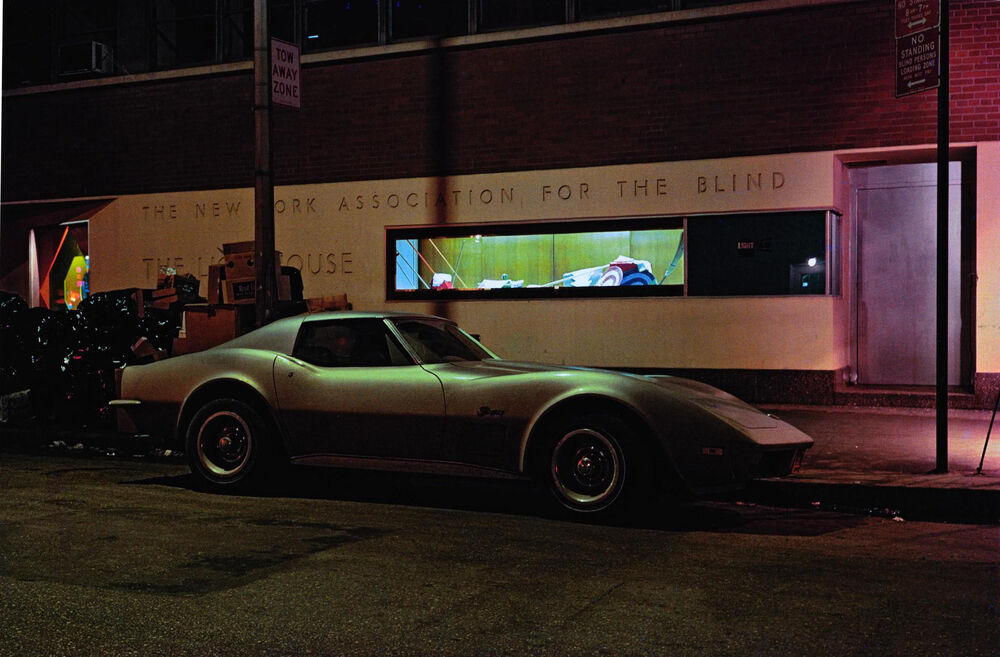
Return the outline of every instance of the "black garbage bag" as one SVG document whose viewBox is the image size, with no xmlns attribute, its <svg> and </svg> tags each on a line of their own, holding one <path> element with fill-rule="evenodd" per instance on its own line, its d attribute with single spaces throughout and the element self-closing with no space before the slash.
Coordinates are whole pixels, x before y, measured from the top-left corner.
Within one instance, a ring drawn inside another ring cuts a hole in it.
<svg viewBox="0 0 1000 657">
<path fill-rule="evenodd" d="M 180 323 L 180 313 L 173 311 L 148 308 L 144 317 L 138 321 L 138 337 L 146 337 L 154 347 L 168 353 L 171 352 L 174 338 L 178 335 Z"/>
<path fill-rule="evenodd" d="M 67 312 L 56 312 L 42 308 L 32 308 L 27 311 L 25 345 L 31 362 L 30 381 L 31 400 L 35 417 L 45 423 L 61 419 L 65 396 L 65 382 L 63 378 L 64 359 L 80 339 L 77 328 L 71 324 L 77 313 Z"/>
<path fill-rule="evenodd" d="M 29 352 L 33 368 L 37 371 L 46 372 L 58 372 L 64 357 L 79 339 L 76 328 L 71 323 L 77 315 L 74 311 L 58 312 L 43 308 L 31 308 L 27 313 L 26 323 L 28 327 L 26 338 L 26 346 Z"/>
<path fill-rule="evenodd" d="M 78 348 L 66 356 L 61 372 L 61 388 L 60 411 L 64 417 L 71 418 L 74 425 L 95 428 L 113 428 L 115 417 L 109 403 L 115 396 L 115 369 L 123 364 L 126 354 L 122 349 L 108 345 L 86 345 Z"/>
<path fill-rule="evenodd" d="M 140 318 L 136 297 L 132 290 L 95 293 L 79 304 L 77 315 L 82 318 L 79 325 L 85 328 L 87 339 L 84 344 L 76 344 L 65 356 L 63 368 L 64 407 L 80 422 L 103 427 L 113 425 L 114 415 L 108 402 L 115 397 L 115 370 L 125 364 L 137 362 L 131 347 L 152 327 L 145 318 Z"/>
<path fill-rule="evenodd" d="M 30 308 L 27 303 L 23 298 L 16 294 L 0 291 L 0 323 L 5 324 L 10 322 L 15 319 L 18 314 Z"/>
<path fill-rule="evenodd" d="M 78 306 L 78 310 L 89 318 L 93 323 L 104 326 L 109 326 L 121 323 L 126 323 L 137 318 L 139 314 L 138 304 L 133 290 L 120 290 L 115 291 L 95 293 L 82 300 Z"/>
<path fill-rule="evenodd" d="M 102 347 L 126 350 L 141 336 L 139 328 L 139 310 L 132 290 L 97 293 L 82 301 L 78 308 L 79 314 L 85 317 L 89 327 L 89 335 L 91 343 Z"/>
<path fill-rule="evenodd" d="M 39 422 L 63 427 L 109 429 L 114 427 L 115 416 L 109 404 L 115 396 L 115 369 L 139 361 L 132 348 L 143 336 L 157 349 L 168 353 L 178 332 L 181 317 L 178 312 L 145 308 L 141 318 L 134 289 L 94 294 L 82 301 L 77 310 L 57 311 L 30 307 L 17 295 L 0 294 L 0 373 L 3 377 L 3 390 L 30 390 L 31 415 Z"/>
<path fill-rule="evenodd" d="M 30 388 L 28 380 L 31 368 L 31 361 L 25 341 L 25 322 L 29 308 L 24 299 L 15 294 L 0 292 L 0 396 Z"/>
</svg>

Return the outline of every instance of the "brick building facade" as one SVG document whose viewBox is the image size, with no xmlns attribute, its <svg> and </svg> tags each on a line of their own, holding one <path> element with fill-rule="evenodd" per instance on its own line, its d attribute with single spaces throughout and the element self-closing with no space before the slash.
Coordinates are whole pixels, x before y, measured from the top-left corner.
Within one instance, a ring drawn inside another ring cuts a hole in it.
<svg viewBox="0 0 1000 657">
<path fill-rule="evenodd" d="M 501 318 L 515 311 L 529 331 L 565 336 L 556 318 L 625 313 L 686 326 L 681 335 L 695 334 L 707 322 L 702 298 L 658 299 L 455 300 L 451 313 L 485 318 L 481 332 L 525 356 L 583 364 L 715 373 L 751 399 L 830 402 L 858 368 L 857 263 L 848 252 L 858 252 L 857 168 L 933 163 L 938 118 L 935 92 L 895 97 L 894 5 L 888 0 L 765 0 L 753 2 L 319 52 L 303 55 L 301 109 L 277 107 L 272 115 L 276 196 L 319 198 L 314 239 L 338 244 L 357 239 L 375 273 L 363 281 L 313 281 L 313 292 L 347 290 L 367 305 L 389 305 L 391 283 L 382 279 L 387 228 L 441 223 L 423 200 L 418 215 L 380 218 L 370 199 L 386 183 L 443 189 L 458 179 L 462 190 L 505 189 L 535 172 L 553 172 L 549 198 L 542 192 L 515 213 L 460 209 L 457 194 L 447 222 L 485 225 L 523 221 L 602 220 L 639 216 L 685 217 L 738 212 L 824 210 L 838 217 L 838 279 L 826 289 L 822 331 L 806 332 L 825 344 L 789 359 L 772 356 L 785 348 L 764 338 L 746 358 L 729 359 L 718 345 L 693 358 L 654 348 L 645 356 L 600 358 L 597 335 L 581 339 L 579 350 L 546 351 L 538 341 L 504 335 Z M 252 67 L 239 61 L 186 69 L 115 75 L 20 87 L 4 84 L 2 194 L 6 234 L 0 278 L 6 290 L 25 291 L 22 228 L 62 203 L 108 199 L 114 216 L 102 230 L 91 212 L 91 249 L 101 252 L 98 236 L 139 222 L 140 208 L 216 202 L 217 190 L 237 190 L 245 211 L 239 226 L 221 227 L 216 233 L 246 238 L 247 190 L 253 186 Z M 951 1 L 951 137 L 962 196 L 962 318 L 966 334 L 955 355 L 965 363 L 956 383 L 982 406 L 1000 382 L 1000 311 L 995 301 L 1000 279 L 990 251 L 1000 241 L 1000 119 L 1000 3 L 984 0 Z M 671 181 L 684 176 L 720 188 L 717 169 L 737 187 L 780 172 L 783 180 L 815 154 L 826 154 L 832 174 L 824 188 L 790 202 L 776 195 L 758 202 L 700 203 L 652 206 L 636 203 L 663 179 L 643 171 L 668 167 Z M 550 210 L 565 177 L 584 203 L 598 187 L 622 203 Z M 815 311 L 755 297 L 738 303 L 761 304 L 750 326 L 766 326 L 770 317 Z M 109 272 L 106 263 L 94 263 L 93 289 L 150 283 Z M 798 393 L 762 392 L 774 375 Z M 356 197 L 360 213 L 344 214 L 344 200 Z M 631 203 L 623 202 L 622 175 L 632 186 Z M 728 329 L 718 331 L 720 344 L 734 340 Z M 116 205 L 138 209 L 131 220 Z M 534 183 L 518 182 L 517 195 Z"/>
</svg>

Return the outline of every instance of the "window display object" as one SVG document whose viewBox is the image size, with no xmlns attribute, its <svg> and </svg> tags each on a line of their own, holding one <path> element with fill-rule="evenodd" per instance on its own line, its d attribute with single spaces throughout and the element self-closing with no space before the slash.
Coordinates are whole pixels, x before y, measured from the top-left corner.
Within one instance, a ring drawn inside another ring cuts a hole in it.
<svg viewBox="0 0 1000 657">
<path fill-rule="evenodd" d="M 515 225 L 492 226 L 481 232 L 449 227 L 389 230 L 395 260 L 389 262 L 388 280 L 395 282 L 388 292 L 390 298 L 411 298 L 443 292 L 471 297 L 505 292 L 519 296 L 542 297 L 557 294 L 567 296 L 609 294 L 598 289 L 647 287 L 652 294 L 676 294 L 682 291 L 684 279 L 684 233 L 679 219 L 664 219 L 614 222 L 626 230 L 585 230 L 596 223 L 583 222 L 534 225 L 529 228 Z"/>
</svg>

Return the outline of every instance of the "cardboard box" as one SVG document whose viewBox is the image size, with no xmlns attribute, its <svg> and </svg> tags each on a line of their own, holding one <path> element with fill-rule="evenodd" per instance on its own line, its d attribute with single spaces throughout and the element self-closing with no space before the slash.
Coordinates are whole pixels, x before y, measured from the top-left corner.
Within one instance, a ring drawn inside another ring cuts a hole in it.
<svg viewBox="0 0 1000 657">
<path fill-rule="evenodd" d="M 255 264 L 255 242 L 245 242 L 229 243 L 223 244 L 224 263 L 226 268 L 226 279 L 235 278 L 251 278 L 256 275 Z"/>
<path fill-rule="evenodd" d="M 341 294 L 337 295 L 326 295 L 322 297 L 318 297 L 306 299 L 307 308 L 309 312 L 315 312 L 327 310 L 347 310 L 352 309 L 352 305 L 347 301 L 347 294 Z"/>
<path fill-rule="evenodd" d="M 131 350 L 139 362 L 150 361 L 156 361 L 162 359 L 165 354 L 160 350 L 155 348 L 146 337 L 141 337 L 132 345 Z"/>
<path fill-rule="evenodd" d="M 204 304 L 192 304 L 185 307 L 183 322 L 185 331 L 184 336 L 176 338 L 173 343 L 173 354 L 177 355 L 199 351 L 224 343 L 243 333 L 243 314 L 238 306 L 216 306 Z"/>
<path fill-rule="evenodd" d="M 137 315 L 140 319 L 145 316 L 145 301 L 147 295 L 143 289 L 135 289 L 132 294 L 133 298 L 136 301 Z"/>
<path fill-rule="evenodd" d="M 251 240 L 249 241 L 235 242 L 222 244 L 222 249 L 224 256 L 236 253 L 253 252 L 255 247 L 255 242 Z"/>
<path fill-rule="evenodd" d="M 200 280 L 195 276 L 191 274 L 185 274 L 183 275 L 177 275 L 173 277 L 173 287 L 177 290 L 177 294 L 182 297 L 192 299 L 198 297 L 200 289 Z"/>
<path fill-rule="evenodd" d="M 239 253 L 226 256 L 225 264 L 226 270 L 226 278 L 252 278 L 256 274 L 254 253 L 250 252 L 245 253 Z"/>
<path fill-rule="evenodd" d="M 247 278 L 227 279 L 223 282 L 223 298 L 222 300 L 224 304 L 254 304 L 256 293 L 256 278 L 251 276 Z"/>
<path fill-rule="evenodd" d="M 222 282 L 225 278 L 225 265 L 221 264 L 211 265 L 208 267 L 207 300 L 210 305 L 218 305 L 221 301 L 221 286 Z"/>
<path fill-rule="evenodd" d="M 290 275 L 282 274 L 277 277 L 277 299 L 280 301 L 287 301 L 291 300 L 291 284 Z"/>
<path fill-rule="evenodd" d="M 152 304 L 154 308 L 161 310 L 169 310 L 171 306 L 180 302 L 180 297 L 175 294 L 154 299 Z"/>
</svg>

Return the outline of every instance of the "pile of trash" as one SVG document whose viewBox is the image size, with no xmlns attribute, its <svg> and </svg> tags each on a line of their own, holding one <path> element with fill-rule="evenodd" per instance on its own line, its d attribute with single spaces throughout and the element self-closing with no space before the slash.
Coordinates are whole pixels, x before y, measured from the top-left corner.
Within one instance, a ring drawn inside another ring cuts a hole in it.
<svg viewBox="0 0 1000 657">
<path fill-rule="evenodd" d="M 83 300 L 76 310 L 52 310 L 31 307 L 18 295 L 0 292 L 0 423 L 15 423 L 31 420 L 50 426 L 108 429 L 115 427 L 115 415 L 108 403 L 115 395 L 115 370 L 126 364 L 142 362 L 168 354 L 180 324 L 180 313 L 172 308 L 160 309 L 145 301 L 141 289 L 95 293 Z"/>
<path fill-rule="evenodd" d="M 242 299 L 226 299 L 223 283 L 246 282 L 246 279 L 227 279 L 226 273 L 253 271 L 244 261 L 243 271 L 223 264 L 210 266 L 209 299 L 200 296 L 200 280 L 192 274 L 181 274 L 169 267 L 160 268 L 155 289 L 128 289 L 90 294 L 73 310 L 34 308 L 18 295 L 0 291 L 0 425 L 12 426 L 32 422 L 52 428 L 115 430 L 116 416 L 109 403 L 116 395 L 116 370 L 126 365 L 152 361 L 217 345 L 254 327 L 254 280 L 249 278 L 251 295 Z M 300 270 L 283 266 L 277 273 L 287 290 L 275 308 L 272 319 L 314 309 L 303 301 Z M 318 298 L 319 308 L 350 308 L 345 295 Z M 245 251 L 246 244 L 223 246 L 244 248 L 229 257 L 246 260 L 253 254 Z"/>
</svg>

